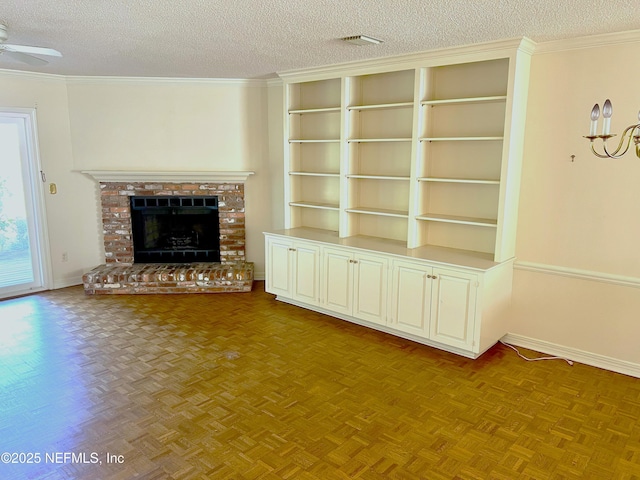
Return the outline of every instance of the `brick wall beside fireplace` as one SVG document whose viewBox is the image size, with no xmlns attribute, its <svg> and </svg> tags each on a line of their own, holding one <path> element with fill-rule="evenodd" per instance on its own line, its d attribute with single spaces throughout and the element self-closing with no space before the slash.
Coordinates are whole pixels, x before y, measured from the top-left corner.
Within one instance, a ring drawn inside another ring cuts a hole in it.
<svg viewBox="0 0 640 480">
<path fill-rule="evenodd" d="M 245 230 L 244 185 L 240 183 L 164 183 L 142 182 L 101 182 L 100 186 L 105 255 L 105 260 L 108 265 L 133 265 L 133 246 L 130 207 L 130 197 L 134 195 L 148 196 L 159 195 L 206 196 L 218 196 L 218 208 L 220 227 L 220 243 L 221 263 L 226 264 L 245 262 Z"/>
</svg>

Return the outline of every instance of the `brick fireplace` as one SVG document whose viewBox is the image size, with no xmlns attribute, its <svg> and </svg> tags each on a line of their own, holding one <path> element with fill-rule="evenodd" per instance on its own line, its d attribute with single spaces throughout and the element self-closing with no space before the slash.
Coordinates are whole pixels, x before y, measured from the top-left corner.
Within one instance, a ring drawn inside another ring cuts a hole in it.
<svg viewBox="0 0 640 480">
<path fill-rule="evenodd" d="M 253 281 L 253 264 L 245 261 L 245 234 L 244 181 L 251 172 L 196 172 L 185 174 L 165 172 L 86 172 L 99 181 L 105 257 L 105 263 L 82 276 L 86 294 L 210 293 L 250 291 Z M 218 207 L 220 247 L 220 263 L 135 263 L 130 200 L 132 196 L 218 197 Z"/>
</svg>

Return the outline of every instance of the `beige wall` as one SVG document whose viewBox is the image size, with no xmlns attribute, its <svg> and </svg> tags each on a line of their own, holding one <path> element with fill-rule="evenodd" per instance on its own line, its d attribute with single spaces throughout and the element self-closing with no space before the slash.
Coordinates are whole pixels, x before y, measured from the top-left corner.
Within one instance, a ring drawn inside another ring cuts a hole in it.
<svg viewBox="0 0 640 480">
<path fill-rule="evenodd" d="M 246 183 L 247 260 L 255 262 L 256 278 L 264 278 L 264 252 L 262 232 L 273 228 L 272 219 L 274 187 L 269 166 L 277 161 L 270 152 L 268 110 L 269 97 L 266 82 L 226 81 L 67 78 L 0 71 L 0 106 L 28 108 L 37 107 L 39 143 L 43 169 L 49 182 L 56 182 L 58 189 L 57 195 L 45 194 L 53 281 L 51 287 L 57 288 L 80 283 L 82 274 L 104 261 L 97 182 L 78 170 L 122 169 L 133 170 L 243 170 L 256 172 Z M 277 124 L 270 135 L 281 135 L 281 126 Z M 276 174 L 276 185 L 281 183 L 282 171 Z M 63 253 L 68 253 L 68 262 L 62 262 Z"/>
<path fill-rule="evenodd" d="M 254 171 L 255 175 L 248 179 L 246 186 L 247 260 L 255 262 L 256 277 L 264 278 L 264 253 L 262 231 L 271 228 L 270 174 L 266 160 L 268 152 L 267 91 L 265 82 L 131 79 L 91 79 L 73 78 L 68 81 L 69 108 L 71 123 L 71 138 L 74 155 L 74 168 L 78 170 L 115 170 L 171 171 Z"/>
<path fill-rule="evenodd" d="M 270 208 L 272 212 L 272 223 L 269 229 L 284 229 L 284 164 L 283 160 L 284 156 L 284 144 L 283 140 L 284 130 L 284 91 L 282 82 L 278 81 L 273 81 L 269 83 L 268 92 L 268 128 L 269 142 L 268 166 L 271 176 L 271 191 L 272 191 Z"/>
<path fill-rule="evenodd" d="M 99 226 L 94 203 L 86 200 L 92 198 L 95 187 L 93 183 L 80 174 L 73 172 L 73 164 L 66 83 L 63 77 L 36 75 L 16 72 L 2 71 L 0 75 L 0 107 L 37 108 L 38 142 L 42 168 L 47 177 L 47 184 L 39 184 L 45 191 L 45 198 L 52 276 L 51 288 L 58 288 L 79 283 L 82 273 L 100 261 L 96 238 L 99 232 Z M 56 183 L 58 193 L 54 195 L 48 194 L 48 183 Z M 63 253 L 68 253 L 68 261 L 62 262 Z"/>
<path fill-rule="evenodd" d="M 610 97 L 614 105 L 613 133 L 635 121 L 640 103 L 640 65 L 634 59 L 640 42 L 534 54 L 527 119 L 517 247 L 518 267 L 515 273 L 512 333 L 521 337 L 639 366 L 640 310 L 640 160 L 630 153 L 620 160 L 604 160 L 593 157 L 583 136 L 589 131 L 588 115 L 593 103 Z M 62 78 L 1 72 L 0 77 L 0 106 L 37 107 L 42 163 L 49 180 L 58 184 L 58 195 L 46 195 L 53 272 L 55 287 L 77 283 L 82 273 L 103 261 L 96 183 L 73 170 L 85 169 L 194 170 L 252 170 L 257 173 L 246 183 L 247 259 L 255 262 L 257 275 L 264 275 L 263 231 L 282 227 L 283 203 L 282 138 L 282 88 L 278 82 L 268 83 L 200 81 L 150 81 Z M 69 262 L 61 262 L 62 252 L 69 252 Z"/>
<path fill-rule="evenodd" d="M 178 80 L 112 79 L 72 79 L 68 80 L 69 104 L 75 165 L 78 169 L 223 170 L 250 170 L 260 165 L 263 153 L 266 107 L 265 88 L 263 82 Z"/>
<path fill-rule="evenodd" d="M 620 134 L 624 127 L 636 122 L 640 100 L 640 65 L 635 59 L 640 42 L 536 54 L 533 58 L 526 129 L 517 249 L 518 262 L 523 266 L 515 271 L 513 333 L 573 349 L 640 365 L 640 289 L 640 161 L 632 152 L 617 160 L 596 158 L 590 151 L 589 142 L 581 136 L 588 134 L 590 110 L 596 101 L 601 105 L 609 97 L 613 104 L 612 131 Z"/>
</svg>

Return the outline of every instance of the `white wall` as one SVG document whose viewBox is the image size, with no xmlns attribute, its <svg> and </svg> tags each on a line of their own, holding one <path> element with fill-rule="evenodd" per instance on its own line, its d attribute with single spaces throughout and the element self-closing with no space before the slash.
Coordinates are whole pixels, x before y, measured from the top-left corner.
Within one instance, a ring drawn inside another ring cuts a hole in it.
<svg viewBox="0 0 640 480">
<path fill-rule="evenodd" d="M 79 283 L 82 274 L 101 261 L 99 251 L 95 248 L 99 227 L 94 205 L 87 201 L 94 193 L 95 184 L 73 170 L 73 164 L 66 83 L 64 77 L 28 74 L 19 72 L 0 71 L 0 107 L 37 108 L 38 141 L 42 168 L 46 175 L 47 184 L 39 184 L 45 191 L 45 198 L 53 282 L 50 288 L 58 288 Z M 54 195 L 48 193 L 48 183 L 56 183 L 58 192 Z M 63 263 L 62 258 L 64 252 L 68 253 L 68 261 Z"/>
<path fill-rule="evenodd" d="M 245 185 L 247 260 L 255 263 L 256 278 L 264 278 L 264 253 L 262 231 L 271 228 L 270 174 L 267 164 L 268 149 L 267 90 L 265 82 L 213 80 L 70 78 L 68 82 L 69 109 L 71 122 L 71 139 L 74 155 L 74 168 L 78 170 L 213 171 L 255 171 Z"/>
<path fill-rule="evenodd" d="M 631 151 L 620 160 L 600 159 L 591 154 L 588 141 L 582 137 L 589 131 L 589 114 L 594 103 L 610 98 L 614 109 L 612 120 L 613 133 L 621 133 L 624 127 L 636 122 L 640 101 L 640 64 L 635 60 L 640 43 L 640 34 L 622 37 L 628 42 L 560 51 L 563 43 L 548 45 L 533 57 L 527 118 L 517 246 L 519 268 L 515 271 L 513 334 L 554 345 L 593 357 L 594 363 L 628 363 L 640 373 L 640 260 L 640 160 Z"/>
</svg>

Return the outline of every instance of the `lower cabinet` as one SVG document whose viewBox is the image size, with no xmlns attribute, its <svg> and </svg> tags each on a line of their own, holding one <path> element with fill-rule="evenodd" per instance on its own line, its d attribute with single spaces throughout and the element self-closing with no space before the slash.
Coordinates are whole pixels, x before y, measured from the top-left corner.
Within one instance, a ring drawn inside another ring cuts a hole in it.
<svg viewBox="0 0 640 480">
<path fill-rule="evenodd" d="M 386 312 L 388 288 L 387 283 L 388 259 L 381 256 L 359 253 L 333 248 L 322 248 L 322 287 L 323 291 L 322 304 L 333 311 L 378 324 L 386 324 Z"/>
<path fill-rule="evenodd" d="M 421 263 L 406 261 L 394 261 L 392 269 L 391 311 L 388 324 L 397 330 L 452 346 L 470 350 L 473 346 L 476 292 L 479 285 L 477 275 L 427 266 Z"/>
<path fill-rule="evenodd" d="M 266 271 L 265 288 L 267 292 L 315 305 L 319 304 L 319 265 L 320 249 L 318 245 L 311 243 L 273 237 L 266 240 L 266 257 L 269 261 Z"/>
<path fill-rule="evenodd" d="M 424 338 L 429 338 L 430 332 L 431 308 L 431 296 L 433 280 L 432 275 L 433 268 L 412 262 L 404 261 L 393 261 L 392 273 L 391 304 L 389 319 L 390 326 L 401 331 Z"/>
<path fill-rule="evenodd" d="M 511 292 L 512 263 L 496 264 L 489 269 L 481 270 L 449 265 L 444 266 L 428 260 L 368 251 L 356 248 L 304 240 L 300 241 L 289 237 L 266 233 L 266 291 L 276 295 L 281 300 L 359 323 L 393 334 L 475 359 L 506 334 Z"/>
<path fill-rule="evenodd" d="M 474 346 L 475 321 L 476 317 L 476 300 L 479 283 L 476 275 L 456 271 L 452 271 L 434 267 L 432 277 L 431 310 L 430 339 L 454 347 L 472 350 Z"/>
</svg>

